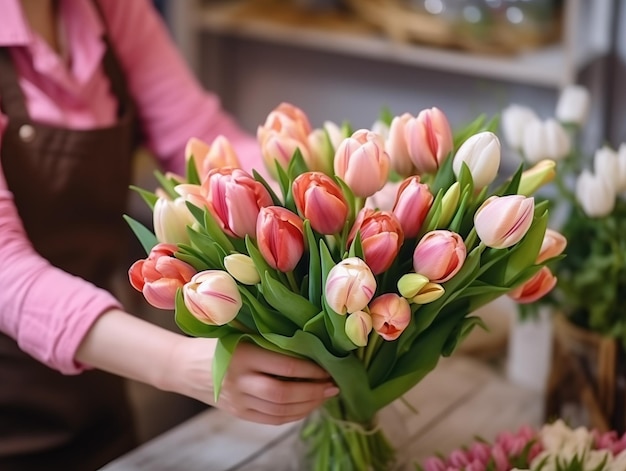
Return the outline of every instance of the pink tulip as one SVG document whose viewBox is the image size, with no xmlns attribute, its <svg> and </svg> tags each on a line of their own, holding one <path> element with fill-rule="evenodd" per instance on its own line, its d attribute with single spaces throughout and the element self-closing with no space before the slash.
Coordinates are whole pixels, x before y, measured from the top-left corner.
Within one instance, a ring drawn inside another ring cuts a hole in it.
<svg viewBox="0 0 626 471">
<path fill-rule="evenodd" d="M 429 278 L 433 283 L 442 283 L 451 279 L 462 267 L 465 261 L 467 250 L 462 238 L 459 234 L 446 230 L 436 230 L 428 233 L 421 239 L 416 248 L 413 255 L 413 264 L 415 272 L 423 275 Z"/>
<path fill-rule="evenodd" d="M 321 172 L 307 172 L 298 176 L 293 182 L 292 189 L 296 206 L 300 215 L 305 219 L 309 220 L 313 229 L 321 234 L 330 235 L 340 232 L 346 221 L 348 214 L 348 204 L 340 188 L 334 180 Z"/>
<path fill-rule="evenodd" d="M 372 320 L 371 315 L 363 311 L 357 311 L 347 315 L 345 326 L 345 332 L 349 339 L 358 347 L 363 347 L 367 345 L 369 335 L 372 329 Z"/>
<path fill-rule="evenodd" d="M 192 137 L 187 141 L 184 152 L 185 158 L 188 160 L 193 158 L 197 169 L 200 170 L 202 161 L 208 152 L 210 147 L 207 143 L 202 140 L 195 137 Z"/>
<path fill-rule="evenodd" d="M 385 152 L 383 139 L 377 134 L 368 130 L 362 129 L 357 131 L 349 138 L 342 141 L 335 154 L 334 167 L 335 174 L 345 182 L 357 197 L 366 198 L 381 190 L 387 181 L 389 172 L 389 155 Z"/>
<path fill-rule="evenodd" d="M 405 126 L 406 140 L 410 157 L 419 174 L 431 174 L 436 172 L 448 156 L 453 149 L 453 141 L 452 132 L 448 121 L 444 113 L 437 108 L 422 110 L 417 117 L 408 121 Z"/>
<path fill-rule="evenodd" d="M 492 449 L 492 457 L 495 468 L 495 471 L 510 471 L 510 466 L 509 459 L 502 447 L 497 444 L 495 444 Z"/>
<path fill-rule="evenodd" d="M 418 173 L 409 154 L 406 136 L 406 126 L 409 121 L 413 119 L 412 114 L 406 113 L 402 115 L 394 117 L 389 128 L 389 134 L 385 144 L 385 149 L 390 157 L 391 168 L 402 177 L 407 177 Z"/>
<path fill-rule="evenodd" d="M 351 257 L 343 260 L 333 267 L 329 272 L 325 285 L 324 293 L 326 302 L 331 309 L 340 314 L 353 313 L 364 309 L 368 304 L 372 298 L 376 290 L 376 280 L 369 266 L 362 260 L 356 257 Z"/>
<path fill-rule="evenodd" d="M 441 458 L 435 457 L 431 457 L 426 459 L 424 463 L 424 471 L 447 471 L 448 468 L 445 462 Z"/>
<path fill-rule="evenodd" d="M 487 199 L 477 211 L 474 217 L 474 222 L 477 234 L 481 241 L 488 247 L 499 249 L 513 246 L 523 238 L 531 226 L 534 215 L 534 198 L 520 195 L 510 195 L 506 196 L 493 196 Z"/>
<path fill-rule="evenodd" d="M 160 309 L 174 309 L 176 292 L 193 277 L 196 271 L 192 266 L 174 257 L 177 247 L 172 244 L 161 243 L 154 246 L 147 258 L 143 260 L 136 261 L 129 269 L 129 279 L 132 286 L 143 294 L 149 304 Z"/>
<path fill-rule="evenodd" d="M 304 158 L 305 162 L 309 160 L 309 147 L 308 140 L 312 130 L 308 117 L 300 108 L 288 103 L 282 103 L 268 115 L 263 126 L 257 127 L 257 138 L 260 145 L 264 162 L 269 172 L 275 177 L 276 173 L 275 163 L 277 162 L 283 169 L 287 168 L 293 156 L 295 150 L 299 148 Z"/>
<path fill-rule="evenodd" d="M 365 260 L 375 275 L 383 272 L 389 268 L 395 259 L 404 241 L 404 237 L 401 225 L 397 218 L 391 212 L 383 211 L 378 211 L 368 208 L 363 208 L 358 214 L 354 224 L 348 236 L 348 244 L 350 244 L 356 236 L 359 231 Z"/>
<path fill-rule="evenodd" d="M 242 305 L 241 297 L 235 280 L 225 271 L 217 270 L 207 270 L 196 274 L 183 288 L 183 297 L 185 305 L 192 315 L 201 322 L 211 325 L 223 325 L 233 320 L 238 313 Z"/>
<path fill-rule="evenodd" d="M 256 234 L 259 250 L 270 266 L 283 272 L 289 272 L 293 270 L 301 258 L 304 252 L 304 245 L 303 222 L 297 215 L 282 207 L 276 206 L 268 206 L 260 210 L 256 223 Z"/>
<path fill-rule="evenodd" d="M 563 235 L 556 231 L 548 228 L 545 233 L 540 251 L 536 261 L 537 265 L 543 262 L 559 255 L 564 251 L 567 245 L 567 240 Z"/>
<path fill-rule="evenodd" d="M 376 298 L 370 303 L 369 308 L 372 319 L 373 329 L 384 339 L 390 341 L 397 339 L 404 331 L 411 321 L 411 310 L 409 304 L 406 299 L 394 293 L 386 293 Z"/>
<path fill-rule="evenodd" d="M 211 169 L 200 187 L 193 185 L 179 185 L 175 189 L 183 194 L 188 201 L 197 206 L 206 207 L 225 233 L 233 237 L 243 238 L 247 235 L 254 236 L 257 218 L 260 208 L 271 205 L 272 201 L 271 196 L 263 185 L 255 180 L 245 170 L 229 167 Z"/>
<path fill-rule="evenodd" d="M 458 468 L 462 469 L 470 463 L 470 460 L 465 451 L 457 449 L 451 452 L 448 459 L 449 464 Z"/>
<path fill-rule="evenodd" d="M 514 289 L 508 293 L 508 296 L 519 304 L 525 304 L 535 302 L 553 289 L 556 284 L 557 280 L 548 267 L 544 266 L 531 278 L 522 285 Z"/>
<path fill-rule="evenodd" d="M 398 190 L 396 200 L 392 212 L 399 220 L 403 230 L 405 237 L 410 238 L 415 237 L 418 233 L 426 217 L 434 199 L 427 184 L 420 183 L 420 176 L 415 176 L 407 179 L 403 182 Z"/>
</svg>

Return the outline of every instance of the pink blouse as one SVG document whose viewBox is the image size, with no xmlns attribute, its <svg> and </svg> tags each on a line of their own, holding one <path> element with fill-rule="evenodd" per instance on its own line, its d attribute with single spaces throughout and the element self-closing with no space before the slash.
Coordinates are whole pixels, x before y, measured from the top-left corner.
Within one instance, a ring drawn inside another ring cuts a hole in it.
<svg viewBox="0 0 626 471">
<path fill-rule="evenodd" d="M 182 173 L 185 143 L 192 135 L 209 142 L 220 133 L 227 136 L 234 146 L 244 168 L 261 167 L 260 151 L 255 139 L 241 129 L 222 109 L 218 98 L 204 91 L 183 62 L 159 17 L 148 0 L 100 0 L 106 19 L 106 29 L 126 75 L 127 85 L 138 107 L 146 145 L 159 159 L 164 169 Z M 23 228 L 0 167 L 0 330 L 15 339 L 23 350 L 45 364 L 66 374 L 76 374 L 85 368 L 74 361 L 75 352 L 95 320 L 108 309 L 122 306 L 111 294 L 52 266 L 34 251 Z M 108 81 L 100 64 L 105 48 L 101 37 L 104 27 L 90 0 L 61 0 L 59 13 L 62 34 L 67 54 L 59 55 L 31 30 L 22 13 L 19 0 L 3 0 L 0 4 L 0 47 L 8 47 L 15 64 L 28 110 L 33 120 L 75 129 L 82 129 L 110 125 L 115 119 L 116 101 L 109 91 Z M 8 118 L 0 113 L 0 146 Z"/>
</svg>

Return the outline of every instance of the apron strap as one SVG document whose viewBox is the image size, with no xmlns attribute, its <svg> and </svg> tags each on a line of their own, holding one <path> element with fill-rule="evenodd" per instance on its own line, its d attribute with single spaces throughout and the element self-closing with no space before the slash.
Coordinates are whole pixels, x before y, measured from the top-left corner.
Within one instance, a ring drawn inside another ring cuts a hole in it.
<svg viewBox="0 0 626 471">
<path fill-rule="evenodd" d="M 11 116 L 15 119 L 23 120 L 27 120 L 29 116 L 25 103 L 25 99 L 19 84 L 18 78 L 8 48 L 4 47 L 0 47 L 0 109 L 4 110 L 4 113 Z"/>
</svg>

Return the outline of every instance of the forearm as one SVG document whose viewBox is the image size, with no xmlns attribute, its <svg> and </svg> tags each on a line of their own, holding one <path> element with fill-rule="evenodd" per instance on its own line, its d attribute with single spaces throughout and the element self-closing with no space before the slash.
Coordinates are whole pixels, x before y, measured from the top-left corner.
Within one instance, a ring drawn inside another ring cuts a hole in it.
<svg viewBox="0 0 626 471">
<path fill-rule="evenodd" d="M 110 310 L 98 318 L 78 348 L 76 355 L 76 361 L 123 377 L 151 385 L 159 389 L 175 392 L 192 397 L 207 403 L 212 402 L 212 384 L 210 370 L 215 344 L 214 339 L 193 339 L 157 326 L 120 310 Z"/>
</svg>

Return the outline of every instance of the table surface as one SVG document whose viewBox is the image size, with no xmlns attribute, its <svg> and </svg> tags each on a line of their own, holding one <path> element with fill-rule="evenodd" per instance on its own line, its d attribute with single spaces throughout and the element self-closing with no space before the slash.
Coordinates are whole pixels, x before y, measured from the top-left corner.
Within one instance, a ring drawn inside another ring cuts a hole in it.
<svg viewBox="0 0 626 471">
<path fill-rule="evenodd" d="M 543 400 L 540 392 L 525 389 L 507 382 L 497 370 L 483 362 L 469 357 L 459 355 L 442 360 L 437 368 L 403 398 L 409 405 L 397 400 L 393 405 L 401 417 L 405 418 L 406 440 L 399 447 L 417 463 L 438 452 L 445 453 L 470 442 L 478 436 L 491 441 L 500 431 L 516 431 L 522 424 L 539 425 L 543 418 Z M 291 454 L 299 423 L 279 426 L 268 426 L 239 420 L 217 409 L 209 409 L 108 464 L 100 471 L 278 471 L 295 469 L 288 459 Z"/>
</svg>

